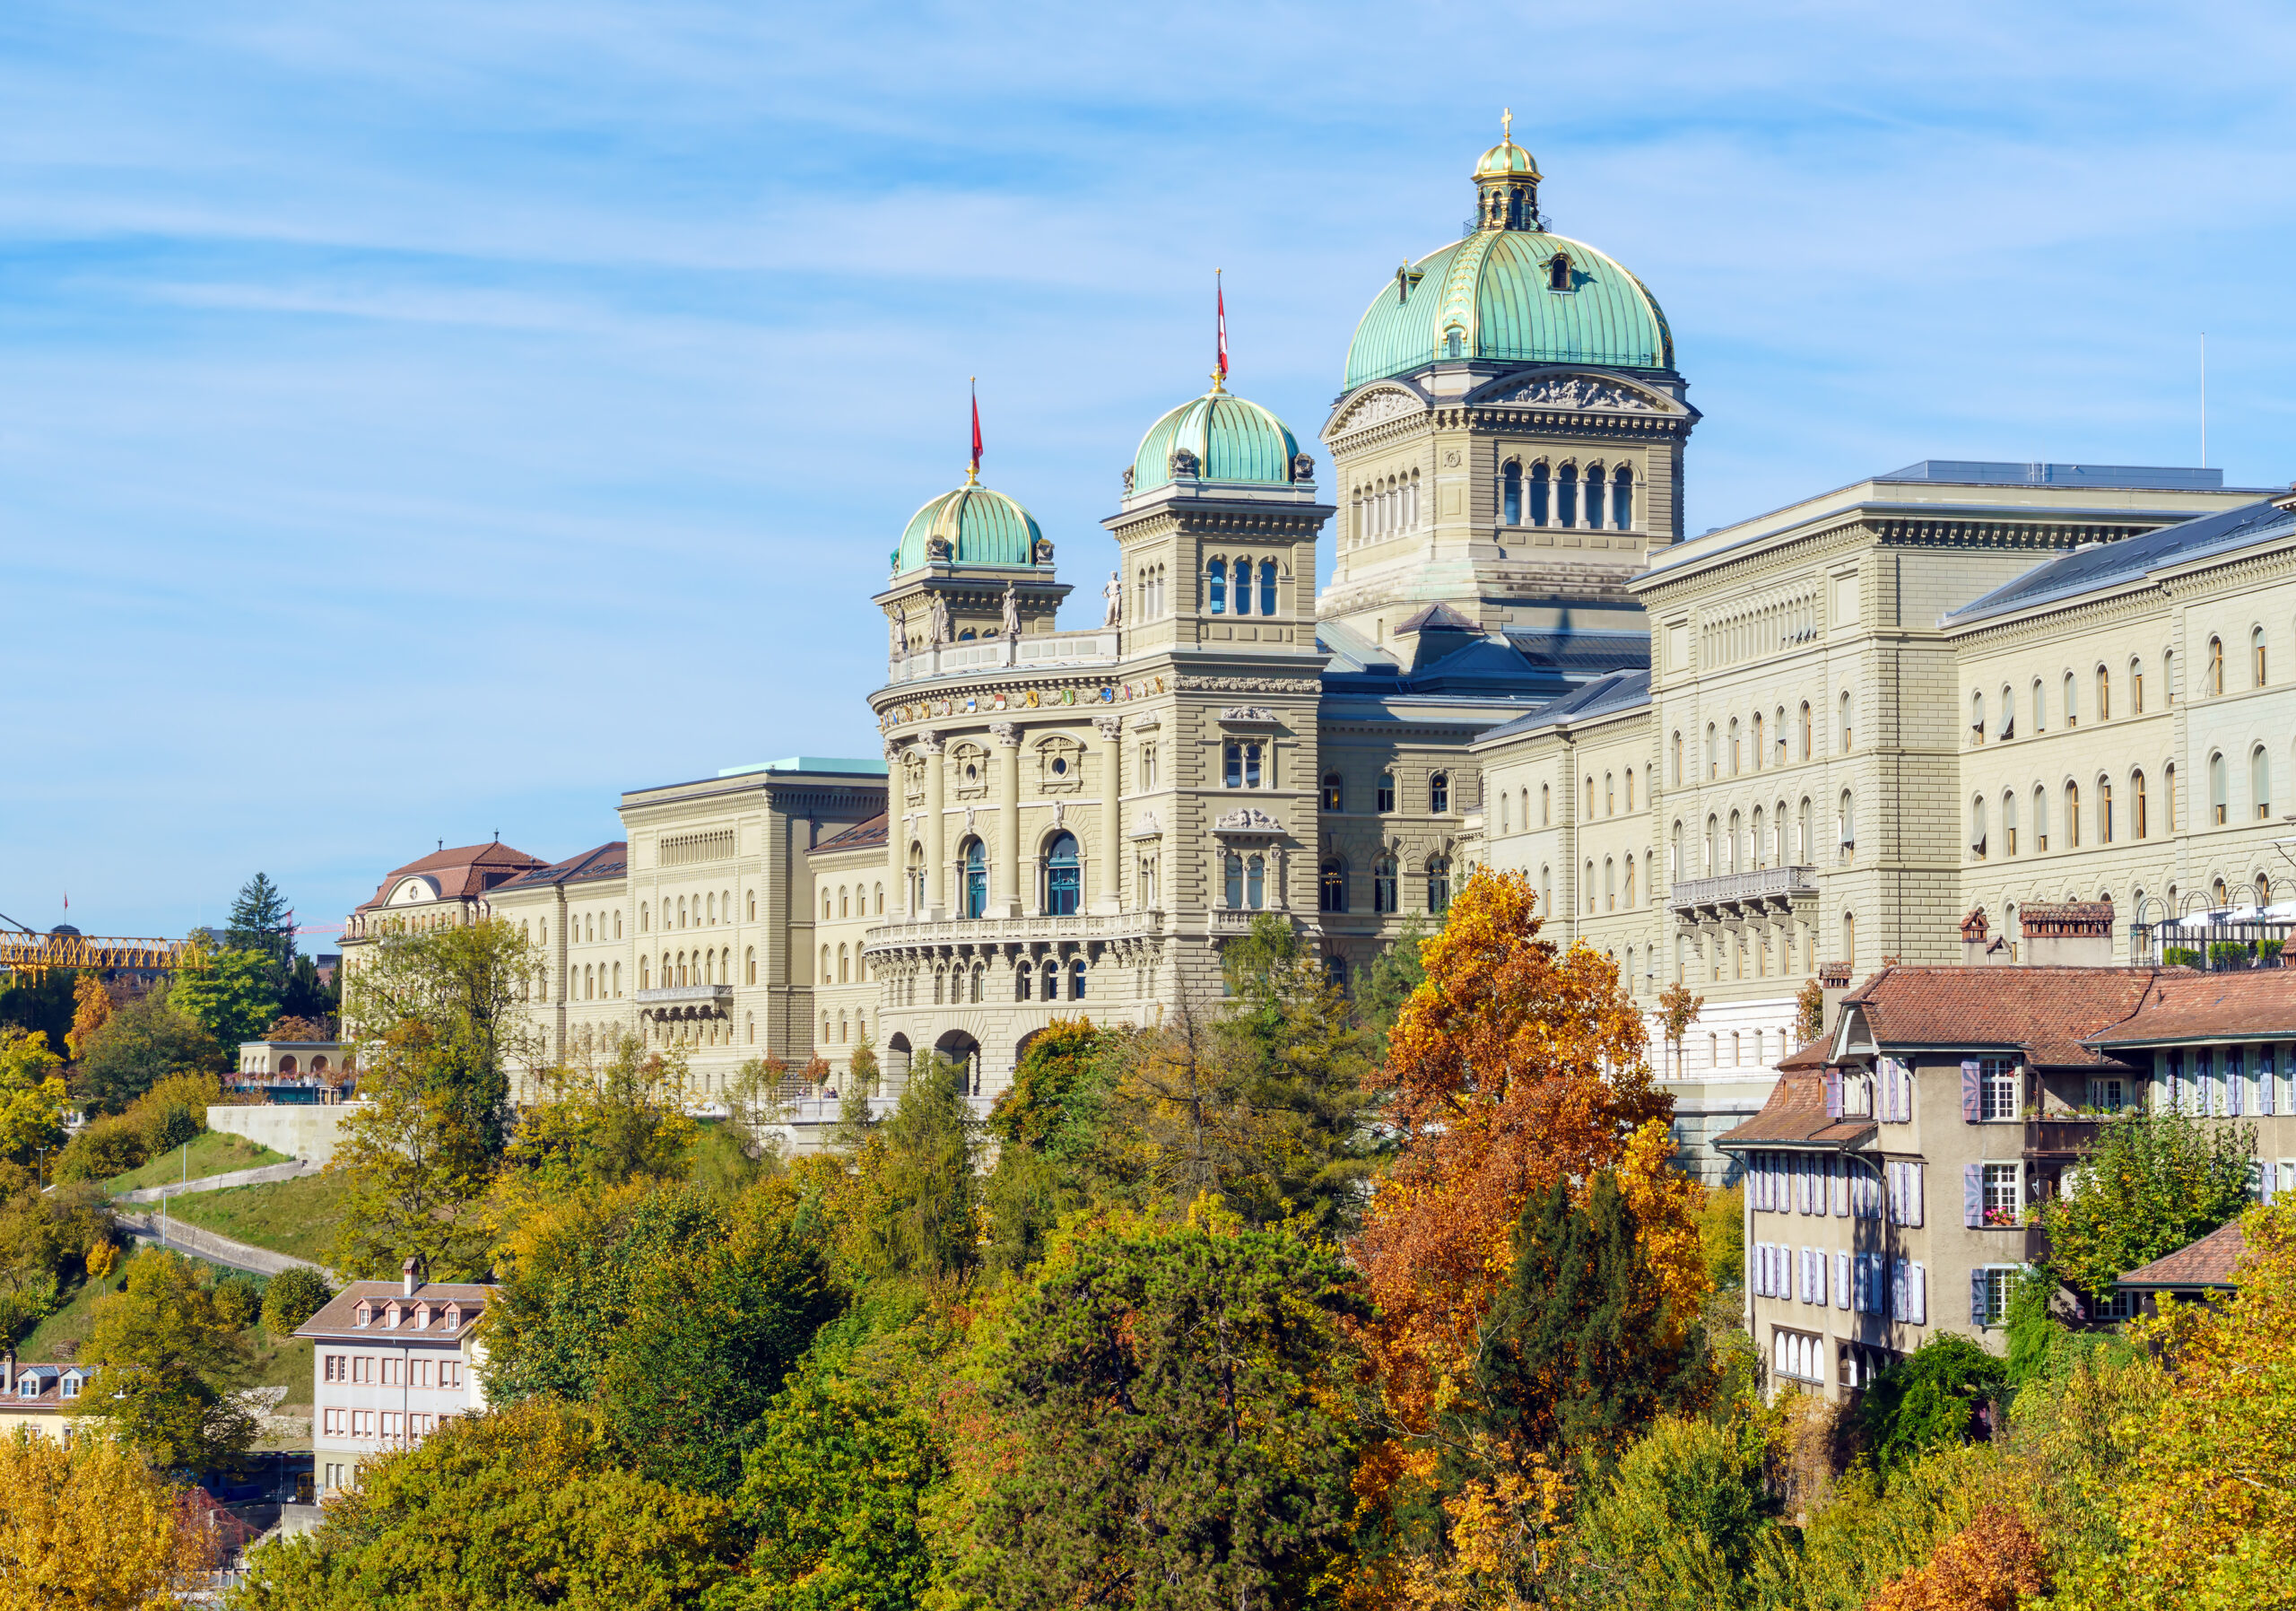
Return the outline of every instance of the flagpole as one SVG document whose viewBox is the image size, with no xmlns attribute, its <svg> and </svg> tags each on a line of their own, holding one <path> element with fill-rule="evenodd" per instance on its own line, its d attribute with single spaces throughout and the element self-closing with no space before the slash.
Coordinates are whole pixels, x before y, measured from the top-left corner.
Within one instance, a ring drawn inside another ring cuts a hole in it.
<svg viewBox="0 0 2296 1611">
<path fill-rule="evenodd" d="M 1223 392 L 1229 368 L 1227 335 L 1225 326 L 1222 271 L 1215 266 L 1215 369 L 1213 374 L 1213 393 L 1217 394 Z"/>
</svg>

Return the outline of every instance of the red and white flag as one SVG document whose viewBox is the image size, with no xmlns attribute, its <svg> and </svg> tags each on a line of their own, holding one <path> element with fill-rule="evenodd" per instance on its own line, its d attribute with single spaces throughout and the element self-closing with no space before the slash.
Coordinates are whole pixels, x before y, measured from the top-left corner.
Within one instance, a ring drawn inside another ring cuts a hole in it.
<svg viewBox="0 0 2296 1611">
<path fill-rule="evenodd" d="M 983 444 L 977 395 L 977 381 L 974 387 L 971 407 L 972 435 L 971 443 L 971 467 L 973 474 L 977 476 L 983 455 Z"/>
<path fill-rule="evenodd" d="M 1229 357 L 1224 310 L 1224 291 L 1221 282 L 1220 271 L 1215 270 L 1215 290 L 1217 308 L 1216 376 L 1223 385 L 1229 372 Z"/>
</svg>

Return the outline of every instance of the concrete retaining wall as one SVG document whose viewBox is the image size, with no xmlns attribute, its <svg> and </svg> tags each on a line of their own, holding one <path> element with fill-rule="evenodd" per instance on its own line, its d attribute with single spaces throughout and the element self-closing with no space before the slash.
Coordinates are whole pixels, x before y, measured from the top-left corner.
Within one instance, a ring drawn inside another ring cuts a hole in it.
<svg viewBox="0 0 2296 1611">
<path fill-rule="evenodd" d="M 289 1180 L 320 1171 L 321 1166 L 306 1159 L 287 1163 L 263 1166 L 192 1180 L 187 1183 L 155 1186 L 117 1194 L 113 1200 L 119 1204 L 148 1204 L 191 1194 Z"/>
<path fill-rule="evenodd" d="M 344 1119 L 363 1107 L 360 1102 L 329 1105 L 241 1105 L 211 1104 L 207 1110 L 209 1128 L 238 1135 L 295 1158 L 323 1165 L 331 1161 Z"/>
<path fill-rule="evenodd" d="M 319 1270 L 332 1284 L 340 1284 L 324 1266 L 226 1238 L 171 1217 L 163 1222 L 156 1211 L 127 1211 L 116 1216 L 138 1240 L 151 1241 L 194 1253 L 218 1263 L 266 1276 L 276 1276 L 293 1267 Z"/>
</svg>

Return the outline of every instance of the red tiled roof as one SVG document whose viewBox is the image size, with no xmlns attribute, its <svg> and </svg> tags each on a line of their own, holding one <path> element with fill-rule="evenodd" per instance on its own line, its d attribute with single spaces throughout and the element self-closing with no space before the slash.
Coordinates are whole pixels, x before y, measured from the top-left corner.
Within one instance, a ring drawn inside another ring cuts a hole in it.
<svg viewBox="0 0 2296 1611">
<path fill-rule="evenodd" d="M 883 814 L 848 828 L 813 847 L 812 854 L 839 852 L 884 846 L 889 840 L 888 816 Z"/>
<path fill-rule="evenodd" d="M 1836 1145 L 1850 1145 L 1874 1128 L 1874 1120 L 1866 1117 L 1836 1119 L 1827 1115 L 1823 1052 L 1825 1042 L 1820 1041 L 1780 1063 L 1780 1075 L 1761 1109 L 1751 1119 L 1718 1138 L 1717 1145 L 1730 1147 L 1787 1144 Z M 1820 1053 L 1814 1063 L 1806 1060 L 1813 1050 Z"/>
<path fill-rule="evenodd" d="M 365 1281 L 349 1284 L 294 1333 L 299 1338 L 314 1337 L 448 1341 L 467 1334 L 498 1288 L 488 1284 L 459 1283 L 425 1283 L 418 1284 L 412 1298 L 403 1297 L 401 1282 Z M 463 1315 L 461 1329 L 449 1332 L 434 1312 L 431 1327 L 419 1331 L 406 1316 L 396 1328 L 384 1327 L 379 1310 L 393 1300 L 405 1307 L 427 1301 L 435 1311 L 449 1302 L 459 1303 Z M 355 1324 L 355 1311 L 361 1298 L 370 1300 L 378 1311 L 375 1323 L 363 1328 Z"/>
<path fill-rule="evenodd" d="M 365 911 L 385 905 L 394 886 L 410 875 L 424 875 L 437 884 L 442 900 L 473 899 L 519 873 L 548 865 L 540 858 L 495 841 L 487 844 L 444 849 L 392 871 L 379 884 L 376 895 L 356 910 Z"/>
<path fill-rule="evenodd" d="M 2125 1275 L 2118 1285 L 2148 1289 L 2187 1287 L 2230 1287 L 2237 1285 L 2235 1272 L 2247 1250 L 2241 1221 L 2236 1220 L 2179 1249 Z"/>
<path fill-rule="evenodd" d="M 2089 1046 L 2100 1048 L 2130 1047 L 2218 1038 L 2282 1038 L 2296 1036 L 2296 970 L 2283 968 L 2215 972 L 2180 969 L 2162 970 L 2134 1015 L 2087 1038 Z"/>
<path fill-rule="evenodd" d="M 2154 968 L 1997 965 L 1979 967 L 1887 967 L 1842 1000 L 1842 1006 L 1861 1008 L 1877 1044 L 1883 1047 L 2015 1048 L 2040 1067 L 2092 1067 L 2110 1060 L 2084 1044 L 2129 1018 L 2163 971 Z"/>
</svg>

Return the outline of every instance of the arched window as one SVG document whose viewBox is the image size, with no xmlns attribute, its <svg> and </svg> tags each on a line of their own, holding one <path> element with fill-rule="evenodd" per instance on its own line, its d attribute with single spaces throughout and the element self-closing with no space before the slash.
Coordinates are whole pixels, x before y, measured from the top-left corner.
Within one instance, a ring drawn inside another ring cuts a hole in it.
<svg viewBox="0 0 2296 1611">
<path fill-rule="evenodd" d="M 1851 694 L 1845 690 L 1839 696 L 1839 724 L 1840 747 L 1843 753 L 1848 753 L 1853 746 L 1854 733 L 1852 718 L 1852 706 Z"/>
<path fill-rule="evenodd" d="M 1706 762 L 1708 766 L 1709 781 L 1718 779 L 1720 774 L 1719 766 L 1720 753 L 1718 730 L 1714 723 L 1709 722 L 1706 731 Z"/>
<path fill-rule="evenodd" d="M 1259 569 L 1260 614 L 1264 616 L 1273 615 L 1277 610 L 1277 569 L 1274 560 L 1262 560 Z"/>
<path fill-rule="evenodd" d="M 1430 780 L 1430 810 L 1432 814 L 1447 814 L 1449 810 L 1449 786 L 1447 773 L 1438 772 L 1431 775 Z"/>
<path fill-rule="evenodd" d="M 2227 823 L 2229 811 L 2225 762 L 2222 753 L 2213 753 L 2208 761 L 2210 796 L 2213 822 L 2216 826 Z"/>
<path fill-rule="evenodd" d="M 1583 779 L 1584 814 L 1589 821 L 1594 817 L 1596 806 L 1595 782 L 1592 773 L 1587 773 Z"/>
<path fill-rule="evenodd" d="M 2005 792 L 2002 801 L 2002 814 L 2003 848 L 2005 856 L 2014 857 L 2018 851 L 2017 801 L 2015 794 L 2013 790 Z"/>
<path fill-rule="evenodd" d="M 641 902 L 639 916 L 639 928 L 641 933 L 649 932 L 649 904 Z"/>
<path fill-rule="evenodd" d="M 2251 633 L 2252 666 L 2254 686 L 2260 688 L 2267 686 L 2267 666 L 2265 631 L 2261 626 L 2257 626 Z"/>
<path fill-rule="evenodd" d="M 1396 809 L 1396 790 L 1394 774 L 1390 771 L 1382 771 L 1378 778 L 1375 804 L 1377 812 L 1382 814 L 1392 814 Z"/>
<path fill-rule="evenodd" d="M 2260 744 L 2253 750 L 2251 757 L 2251 793 L 2254 818 L 2258 821 L 2267 821 L 2270 817 L 2270 795 L 2269 762 L 2266 749 Z"/>
<path fill-rule="evenodd" d="M 1624 894 L 1627 906 L 1631 909 L 1636 905 L 1638 895 L 1636 861 L 1634 856 L 1629 855 L 1625 859 L 1625 888 Z"/>
<path fill-rule="evenodd" d="M 1717 815 L 1709 814 L 1706 825 L 1703 874 L 1707 876 L 1716 876 L 1721 872 L 1720 858 L 1719 823 Z"/>
<path fill-rule="evenodd" d="M 826 985 L 834 982 L 831 948 L 824 943 L 821 949 L 821 973 L 822 982 Z M 680 983 L 683 983 L 683 963 L 681 956 L 680 966 Z"/>
<path fill-rule="evenodd" d="M 822 918 L 824 922 L 832 919 L 832 893 L 825 886 L 822 893 Z"/>
<path fill-rule="evenodd" d="M 1512 801 L 1510 796 L 1502 789 L 1498 795 L 1499 809 L 1499 832 L 1501 836 L 1510 835 L 1512 830 L 1511 824 Z"/>
<path fill-rule="evenodd" d="M 2167 831 L 2172 834 L 2181 826 L 2179 820 L 2179 803 L 2177 791 L 2178 777 L 2176 766 L 2171 762 L 2164 768 L 2163 777 L 2164 789 L 2164 806 L 2167 815 Z"/>
<path fill-rule="evenodd" d="M 1048 960 L 1042 964 L 1041 978 L 1043 999 L 1048 1002 L 1057 999 L 1060 971 L 1057 962 Z"/>
<path fill-rule="evenodd" d="M 1320 868 L 1318 908 L 1320 911 L 1330 913 L 1343 913 L 1347 910 L 1346 878 L 1344 864 L 1337 858 L 1325 860 Z"/>
<path fill-rule="evenodd" d="M 1842 920 L 1842 939 L 1843 959 L 1846 964 L 1854 968 L 1856 960 L 1855 923 L 1853 913 L 1845 912 Z"/>
<path fill-rule="evenodd" d="M 1544 462 L 1533 466 L 1530 477 L 1530 505 L 1528 524 L 1536 527 L 1544 527 L 1550 524 L 1551 496 L 1551 470 Z"/>
<path fill-rule="evenodd" d="M 923 916 L 926 910 L 926 876 L 925 856 L 921 843 L 913 841 L 909 855 L 909 870 L 908 900 L 909 914 L 913 919 Z"/>
<path fill-rule="evenodd" d="M 1445 356 L 1448 359 L 1457 360 L 1465 356 L 1464 332 L 1457 327 L 1446 330 L 1444 338 Z"/>
<path fill-rule="evenodd" d="M 1840 858 L 1845 863 L 1853 859 L 1855 845 L 1854 800 L 1851 791 L 1844 789 L 1839 798 L 1838 818 L 1839 849 Z"/>
<path fill-rule="evenodd" d="M 882 917 L 884 913 L 885 906 L 884 884 L 880 882 L 874 885 L 874 915 Z"/>
<path fill-rule="evenodd" d="M 1798 858 L 1804 864 L 1813 862 L 1815 858 L 1813 833 L 1813 806 L 1810 797 L 1805 796 L 1799 803 L 1796 830 L 1796 851 Z"/>
<path fill-rule="evenodd" d="M 1677 730 L 1671 736 L 1670 756 L 1670 782 L 1676 787 L 1682 786 L 1683 743 L 1681 732 Z"/>
<path fill-rule="evenodd" d="M 1806 761 L 1812 757 L 1813 739 L 1812 705 L 1807 701 L 1803 701 L 1799 708 L 1800 724 L 1800 759 Z"/>
<path fill-rule="evenodd" d="M 1986 801 L 1980 795 L 1972 801 L 1970 849 L 1971 857 L 1976 859 L 1985 859 L 1987 856 L 1987 840 Z"/>
<path fill-rule="evenodd" d="M 1374 912 L 1391 915 L 1397 910 L 1397 866 L 1393 856 L 1382 856 L 1374 862 L 1372 870 Z"/>
<path fill-rule="evenodd" d="M 1982 692 L 1973 692 L 1971 696 L 1970 742 L 1973 746 L 1984 745 L 1986 735 L 1985 703 Z"/>
<path fill-rule="evenodd" d="M 1571 264 L 1565 254 L 1558 252 L 1547 262 L 1549 290 L 1555 292 L 1570 292 L 1572 288 Z"/>
<path fill-rule="evenodd" d="M 752 946 L 745 951 L 745 983 L 754 986 L 757 982 L 756 949 Z"/>
<path fill-rule="evenodd" d="M 2145 774 L 2141 770 L 2132 772 L 2131 779 L 2132 823 L 2135 837 L 2142 839 L 2149 837 L 2149 817 Z"/>
<path fill-rule="evenodd" d="M 968 840 L 962 853 L 963 898 L 963 916 L 969 919 L 985 919 L 988 910 L 988 873 L 985 846 L 981 840 L 974 838 Z"/>
<path fill-rule="evenodd" d="M 1612 513 L 1613 528 L 1622 531 L 1631 530 L 1633 524 L 1633 472 L 1631 466 L 1622 464 L 1613 470 L 1612 480 Z"/>
<path fill-rule="evenodd" d="M 2144 684 L 2142 659 L 2132 657 L 2128 666 L 2130 711 L 2131 716 L 2140 716 L 2144 713 Z"/>
<path fill-rule="evenodd" d="M 2165 650 L 2162 657 L 2163 664 L 2162 680 L 2164 701 L 2168 707 L 2172 708 L 2176 700 L 2178 690 L 2176 680 L 2176 657 L 2173 650 Z"/>
<path fill-rule="evenodd" d="M 1518 462 L 1509 460 L 1502 470 L 1502 523 L 1509 527 L 1521 525 L 1522 501 L 1522 483 L 1521 466 Z"/>
<path fill-rule="evenodd" d="M 976 963 L 970 975 L 969 992 L 968 998 L 970 1002 L 977 1004 L 982 1001 L 985 980 L 985 964 Z"/>
<path fill-rule="evenodd" d="M 2033 828 L 2036 852 L 2046 853 L 2049 848 L 2048 798 L 2044 787 L 2036 785 L 2032 792 Z"/>
<path fill-rule="evenodd" d="M 2066 842 L 2068 849 L 2079 849 L 2081 842 L 2081 805 L 2076 783 L 2067 780 L 2064 787 Z"/>
<path fill-rule="evenodd" d="M 839 914 L 840 919 L 851 916 L 850 892 L 848 886 L 839 886 L 838 893 Z"/>
<path fill-rule="evenodd" d="M 1226 612 L 1227 583 L 1227 568 L 1224 560 L 1213 559 L 1208 564 L 1206 573 L 1206 588 L 1207 607 L 1210 614 L 1220 614 Z"/>
<path fill-rule="evenodd" d="M 1225 908 L 1232 910 L 1243 909 L 1243 861 L 1239 852 L 1226 852 L 1223 858 Z"/>
<path fill-rule="evenodd" d="M 2098 793 L 2097 815 L 2100 843 L 2111 844 L 2115 837 L 2114 804 L 2111 781 L 2109 778 L 2100 775 L 2097 781 Z"/>
<path fill-rule="evenodd" d="M 850 967 L 849 946 L 841 944 L 838 949 L 838 981 L 842 984 L 850 982 Z"/>
<path fill-rule="evenodd" d="M 1750 757 L 1753 770 L 1761 770 L 1764 763 L 1764 736 L 1763 718 L 1758 710 L 1752 717 L 1751 726 L 1752 735 Z"/>
<path fill-rule="evenodd" d="M 1560 469 L 1556 489 L 1557 494 L 1558 525 L 1566 527 L 1573 527 L 1578 525 L 1578 473 L 1576 466 L 1567 465 Z"/>
<path fill-rule="evenodd" d="M 1344 779 L 1340 773 L 1332 772 L 1325 775 L 1322 780 L 1321 796 L 1321 809 L 1326 812 L 1339 813 L 1344 810 Z"/>
<path fill-rule="evenodd" d="M 2096 690 L 2096 717 L 2099 721 L 2110 720 L 2110 696 L 2109 675 L 2108 668 L 2101 664 L 2095 668 Z"/>
<path fill-rule="evenodd" d="M 1265 903 L 1265 858 L 1255 852 L 1247 858 L 1246 874 L 1246 906 L 1254 910 L 1264 910 Z"/>
<path fill-rule="evenodd" d="M 1732 776 L 1737 776 L 1741 770 L 1741 747 L 1740 725 L 1737 718 L 1732 718 L 1728 725 L 1728 746 L 1729 771 Z"/>
<path fill-rule="evenodd" d="M 1076 1000 L 1085 999 L 1087 995 L 1087 968 L 1085 961 L 1080 956 L 1071 962 L 1069 970 L 1070 998 Z"/>
<path fill-rule="evenodd" d="M 1427 864 L 1427 909 L 1431 913 L 1440 914 L 1448 911 L 1450 897 L 1449 864 L 1447 858 L 1434 857 Z"/>
<path fill-rule="evenodd" d="M 1543 782 L 1541 789 L 1541 826 L 1548 826 L 1552 824 L 1551 794 L 1551 786 Z"/>
<path fill-rule="evenodd" d="M 1239 616 L 1250 615 L 1253 612 L 1253 563 L 1248 558 L 1239 558 L 1234 562 L 1233 571 L 1234 593 L 1234 614 Z M 1391 504 L 1393 494 L 1389 493 L 1389 498 Z"/>
<path fill-rule="evenodd" d="M 1047 846 L 1044 865 L 1044 910 L 1048 916 L 1074 915 L 1080 909 L 1081 878 L 1077 840 L 1073 834 L 1064 831 L 1055 835 Z"/>
<path fill-rule="evenodd" d="M 2222 695 L 2224 691 L 2223 646 L 2220 638 L 2212 637 L 2209 641 L 2209 692 L 2213 695 Z"/>
<path fill-rule="evenodd" d="M 1584 488 L 1586 506 L 1586 524 L 1588 528 L 1600 529 L 1605 525 L 1605 472 L 1600 465 L 1593 465 L 1587 468 L 1584 479 Z"/>
<path fill-rule="evenodd" d="M 1632 768 L 1627 768 L 1624 773 L 1625 809 L 1631 814 L 1635 808 L 1635 773 Z"/>
</svg>

